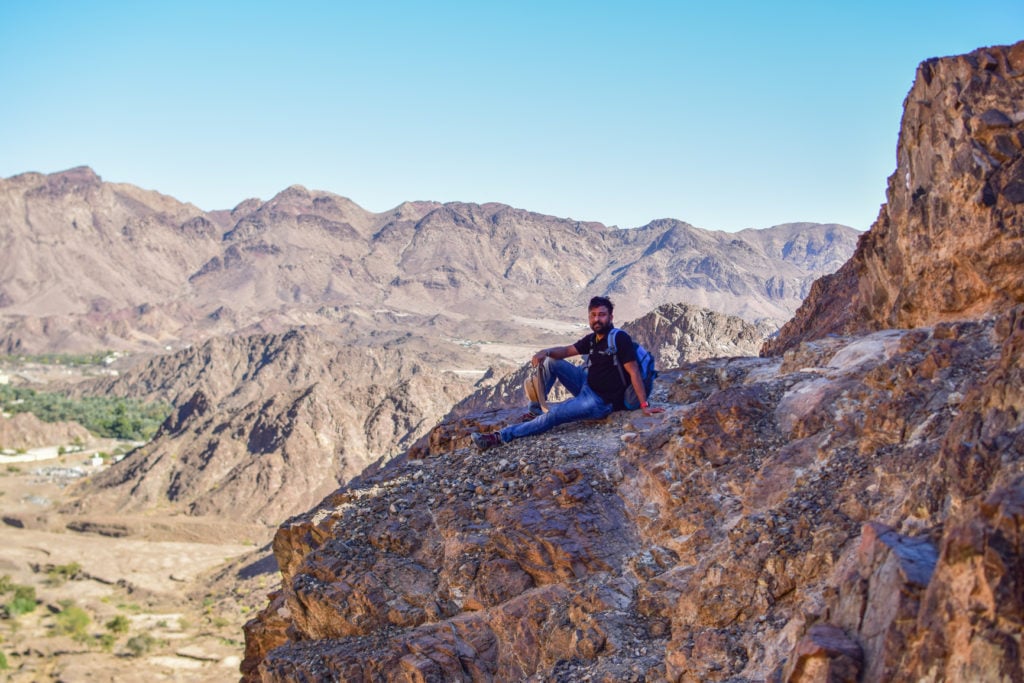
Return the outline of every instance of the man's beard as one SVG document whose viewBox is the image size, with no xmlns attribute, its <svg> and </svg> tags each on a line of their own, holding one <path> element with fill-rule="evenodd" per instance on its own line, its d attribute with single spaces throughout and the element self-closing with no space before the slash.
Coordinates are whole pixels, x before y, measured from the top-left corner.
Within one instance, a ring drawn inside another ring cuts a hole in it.
<svg viewBox="0 0 1024 683">
<path fill-rule="evenodd" d="M 594 332 L 599 335 L 603 335 L 607 333 L 611 328 L 611 323 L 594 322 L 591 327 Z"/>
</svg>

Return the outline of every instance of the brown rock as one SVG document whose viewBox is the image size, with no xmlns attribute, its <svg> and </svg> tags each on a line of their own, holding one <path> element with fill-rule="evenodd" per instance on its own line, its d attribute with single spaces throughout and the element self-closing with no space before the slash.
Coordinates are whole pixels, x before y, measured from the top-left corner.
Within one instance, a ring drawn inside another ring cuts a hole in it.
<svg viewBox="0 0 1024 683">
<path fill-rule="evenodd" d="M 618 412 L 601 423 L 576 423 L 480 453 L 470 447 L 464 429 L 496 426 L 516 416 L 508 409 L 450 417 L 406 455 L 379 464 L 278 529 L 274 547 L 282 573 L 282 610 L 265 611 L 248 631 L 244 680 L 697 681 L 998 681 L 1024 679 L 1022 579 L 1024 575 L 1024 396 L 1021 379 L 1024 309 L 1007 280 L 1021 243 L 1005 161 L 1014 143 L 1001 140 L 1018 114 L 1002 100 L 1021 87 L 1021 46 L 922 64 L 913 95 L 933 98 L 908 104 L 900 161 L 924 194 L 890 185 L 890 206 L 861 247 L 865 254 L 836 280 L 870 287 L 871 300 L 818 301 L 808 308 L 840 312 L 817 329 L 844 333 L 803 341 L 791 330 L 781 345 L 782 357 L 704 360 L 661 373 L 653 395 L 667 410 L 651 419 Z M 944 247 L 936 241 L 977 219 L 1002 227 Z M 952 269 L 968 274 L 968 300 L 960 301 L 945 279 Z M 962 191 L 991 187 L 979 204 Z M 928 128 L 924 110 L 952 128 Z M 890 217 L 912 216 L 898 227 Z"/>
<path fill-rule="evenodd" d="M 803 340 L 896 327 L 931 326 L 943 321 L 982 317 L 997 314 L 1024 301 L 1024 221 L 1020 218 L 1024 196 L 1024 120 L 1018 111 L 1024 92 L 1019 75 L 1024 57 L 1024 42 L 1006 47 L 984 48 L 962 56 L 922 62 L 906 99 L 898 146 L 897 168 L 888 180 L 887 201 L 870 231 L 861 238 L 854 256 L 839 271 L 818 281 L 796 315 L 763 350 L 763 354 L 778 355 Z"/>
<path fill-rule="evenodd" d="M 847 636 L 843 629 L 827 624 L 819 624 L 812 627 L 798 645 L 795 652 L 796 658 L 791 673 L 784 678 L 789 683 L 856 683 L 860 678 L 863 661 L 863 654 L 859 645 Z"/>
</svg>

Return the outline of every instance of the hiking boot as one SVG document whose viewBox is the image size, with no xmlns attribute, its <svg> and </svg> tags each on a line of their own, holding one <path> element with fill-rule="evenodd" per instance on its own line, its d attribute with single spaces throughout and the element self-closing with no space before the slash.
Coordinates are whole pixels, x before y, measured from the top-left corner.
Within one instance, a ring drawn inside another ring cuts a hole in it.
<svg viewBox="0 0 1024 683">
<path fill-rule="evenodd" d="M 483 434 L 474 432 L 470 435 L 473 441 L 478 450 L 482 452 L 499 445 L 502 443 L 500 434 L 496 432 Z"/>
</svg>

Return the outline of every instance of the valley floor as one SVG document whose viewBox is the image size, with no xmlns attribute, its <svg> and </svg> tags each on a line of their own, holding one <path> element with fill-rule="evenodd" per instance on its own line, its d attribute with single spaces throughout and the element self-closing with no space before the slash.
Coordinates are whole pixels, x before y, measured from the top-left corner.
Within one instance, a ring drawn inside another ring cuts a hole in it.
<svg viewBox="0 0 1024 683">
<path fill-rule="evenodd" d="M 0 681 L 26 681 L 220 681 L 236 679 L 243 646 L 242 625 L 262 606 L 279 577 L 266 545 L 271 529 L 245 543 L 222 543 L 224 538 L 237 538 L 237 525 L 224 524 L 219 534 L 217 520 L 160 519 L 157 515 L 118 518 L 116 527 L 132 530 L 126 537 L 69 531 L 84 521 L 56 513 L 75 477 L 97 471 L 88 452 L 37 460 L 50 451 L 38 449 L 34 452 L 0 458 L 0 511 L 3 524 L 0 565 L 0 639 Z M 17 591 L 34 596 L 34 607 L 13 607 Z"/>
</svg>

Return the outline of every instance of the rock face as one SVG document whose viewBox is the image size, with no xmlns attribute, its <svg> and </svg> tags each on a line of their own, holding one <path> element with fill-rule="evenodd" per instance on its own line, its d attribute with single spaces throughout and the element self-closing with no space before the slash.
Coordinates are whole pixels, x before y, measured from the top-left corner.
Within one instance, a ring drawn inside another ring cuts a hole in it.
<svg viewBox="0 0 1024 683">
<path fill-rule="evenodd" d="M 291 514 L 304 510 L 382 456 L 401 452 L 426 432 L 474 383 L 448 371 L 448 358 L 400 339 L 376 348 L 350 347 L 308 330 L 276 335 L 211 340 L 202 346 L 166 356 L 129 374 L 86 389 L 93 393 L 156 396 L 175 404 L 174 412 L 151 441 L 102 473 L 89 478 L 76 492 L 76 500 L 65 511 L 99 515 L 158 508 L 169 514 L 234 516 L 252 522 L 275 525 Z"/>
<path fill-rule="evenodd" d="M 850 301 L 821 299 L 838 282 L 860 288 L 868 268 L 845 265 L 840 276 L 815 288 L 817 303 L 804 310 L 809 323 L 799 335 L 792 326 L 777 345 L 774 356 L 716 358 L 661 372 L 653 398 L 667 410 L 650 418 L 637 413 L 614 413 L 606 422 L 572 424 L 480 453 L 471 447 L 468 432 L 491 431 L 518 416 L 511 408 L 452 415 L 403 456 L 372 467 L 315 507 L 281 525 L 273 543 L 283 585 L 247 627 L 243 681 L 381 680 L 381 681 L 1010 681 L 1024 678 L 1024 307 L 1013 296 L 986 296 L 961 308 L 962 320 L 938 297 L 927 303 L 921 288 L 905 312 L 931 308 L 942 319 L 904 329 L 891 328 L 899 281 L 877 275 L 886 313 L 854 307 L 845 322 L 856 334 L 834 334 L 847 328 L 816 327 L 807 310 L 840 310 Z M 921 66 L 936 94 L 955 90 L 985 100 L 985 87 L 1016 87 L 1010 102 L 1024 102 L 1017 56 L 1024 47 L 995 48 Z M 985 248 L 949 259 L 989 270 L 983 257 L 1003 265 L 1020 258 L 1019 219 L 1002 184 L 992 209 L 1003 224 L 981 240 Z M 909 273 L 897 233 L 915 239 L 887 218 L 865 237 L 875 263 L 892 273 Z M 963 194 L 926 199 L 952 216 L 980 210 Z M 962 131 L 934 131 L 934 144 Z M 956 146 L 944 158 L 974 158 Z M 886 208 L 882 217 L 898 215 L 905 207 Z M 918 152 L 901 146 L 900 159 Z"/>
<path fill-rule="evenodd" d="M 843 680 L 1010 680 L 1024 672 L 1015 639 L 1021 634 L 1024 524 L 1024 394 L 1019 354 L 1024 343 L 1024 307 L 993 321 L 961 323 L 804 343 L 780 359 L 737 358 L 703 361 L 661 374 L 655 395 L 668 409 L 655 419 L 620 413 L 601 425 L 576 424 L 479 454 L 468 445 L 468 429 L 493 429 L 514 416 L 514 410 L 479 414 L 438 426 L 428 446 L 368 472 L 281 528 L 273 542 L 284 585 L 247 629 L 246 680 L 680 681 Z"/>
<path fill-rule="evenodd" d="M 1021 217 L 1024 201 L 1024 110 L 1021 106 L 1024 42 L 1009 47 L 981 49 L 959 57 L 929 60 L 921 64 L 905 103 L 899 139 L 897 168 L 888 181 L 887 200 L 871 230 L 861 238 L 854 256 L 838 272 L 817 282 L 795 317 L 764 350 L 775 355 L 800 341 L 832 333 L 845 334 L 889 328 L 930 325 L 943 321 L 980 317 L 994 310 L 1024 301 L 1024 222 Z"/>
</svg>

